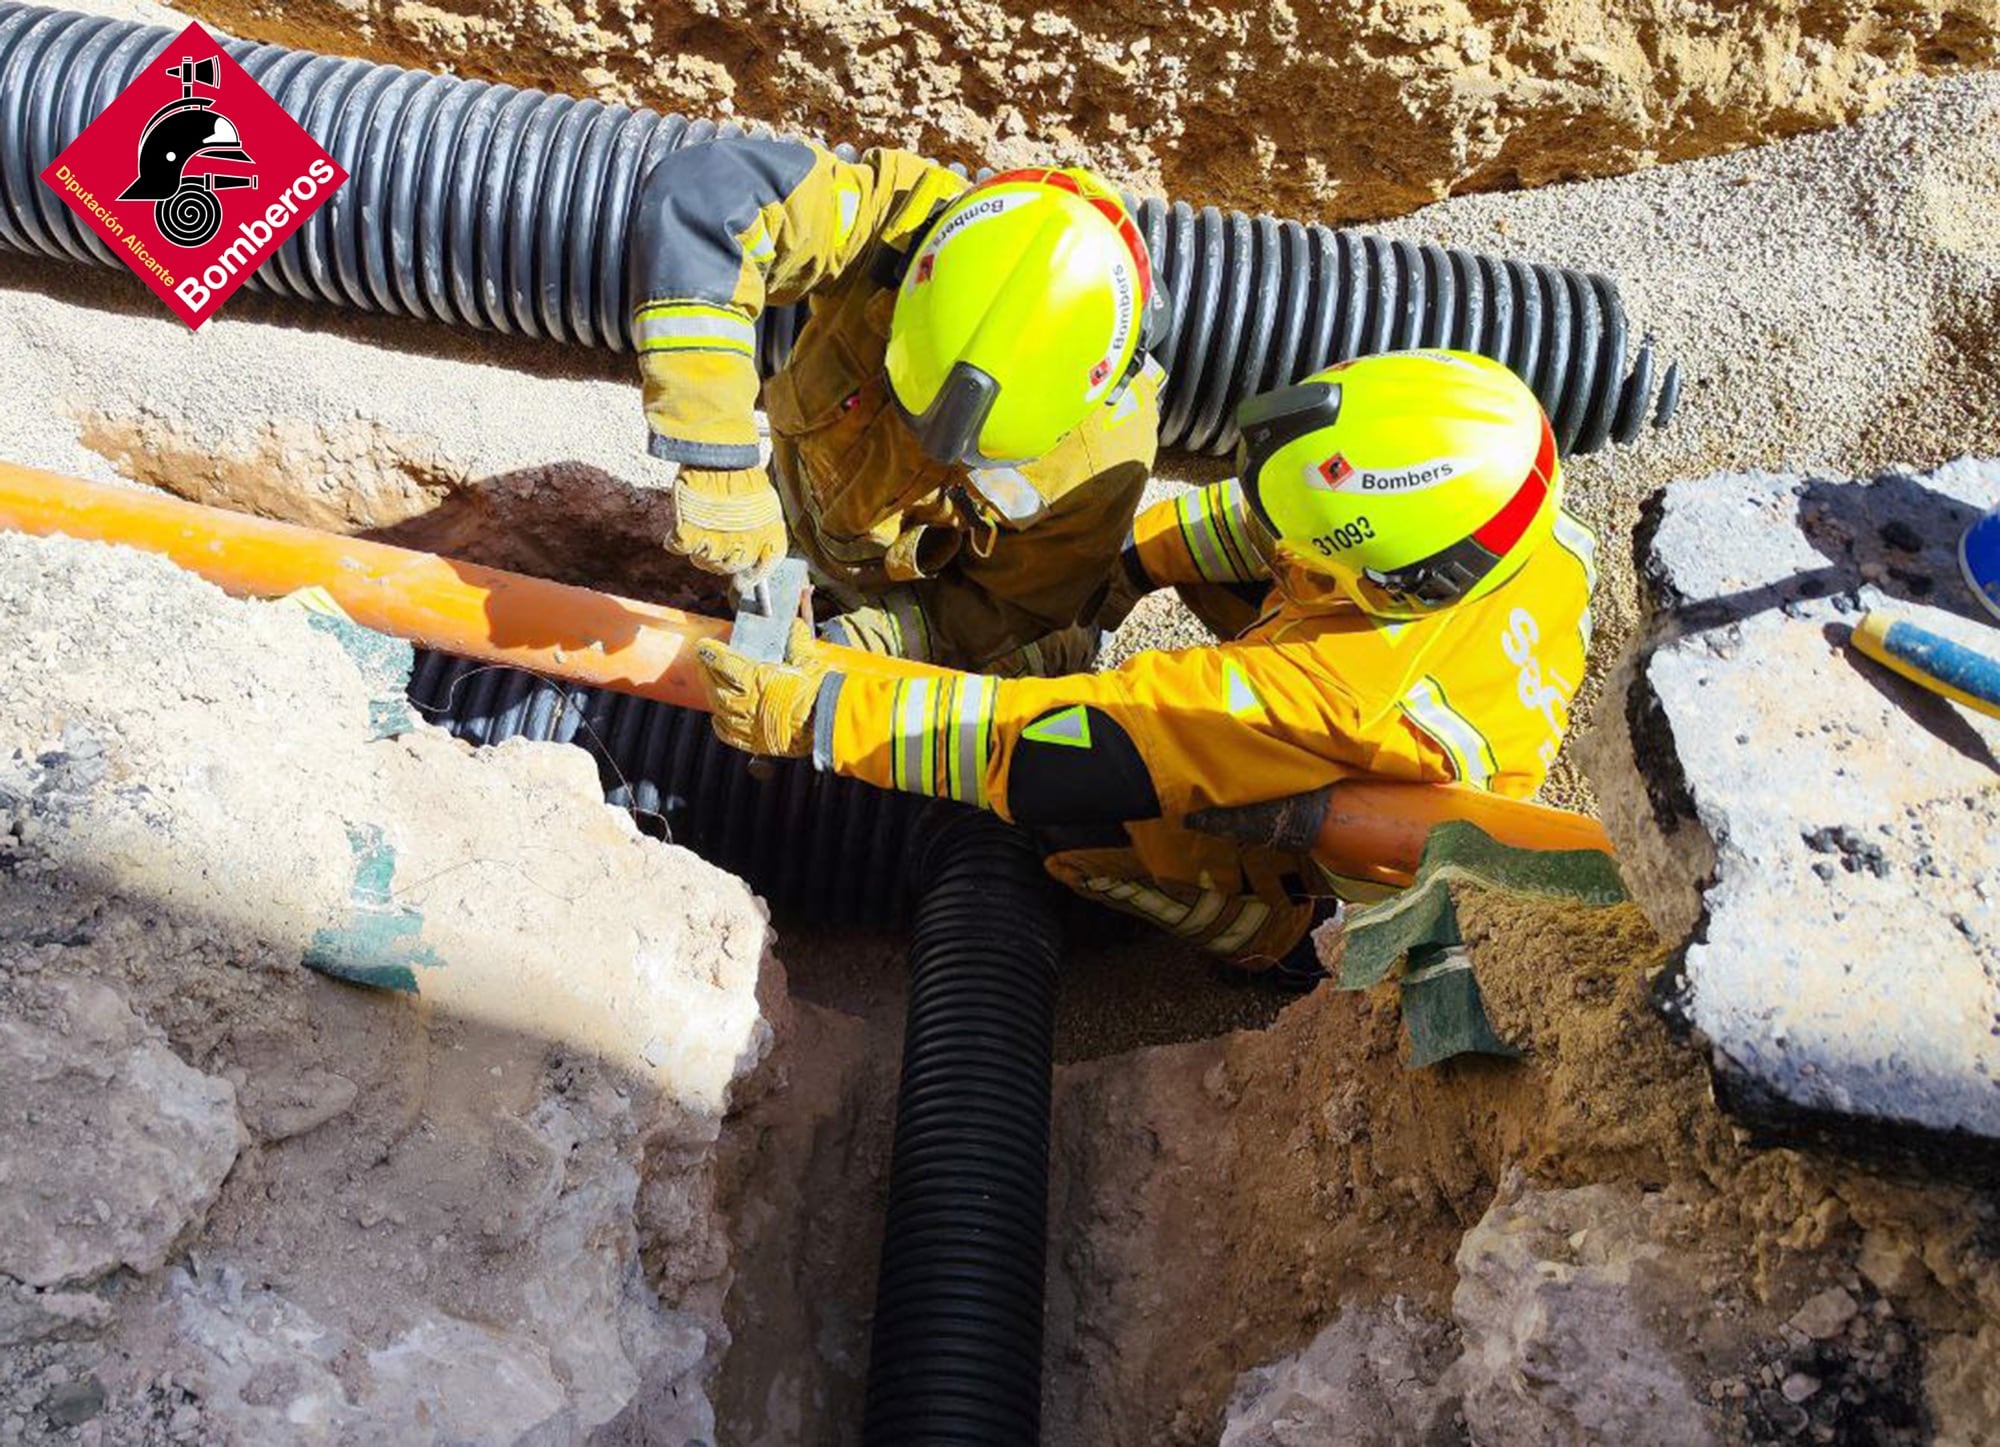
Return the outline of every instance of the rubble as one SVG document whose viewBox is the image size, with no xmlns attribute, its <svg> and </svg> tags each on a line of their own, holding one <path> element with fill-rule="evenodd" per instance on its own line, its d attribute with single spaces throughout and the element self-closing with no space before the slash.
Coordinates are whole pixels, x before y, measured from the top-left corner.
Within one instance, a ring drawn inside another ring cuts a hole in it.
<svg viewBox="0 0 2000 1447">
<path fill-rule="evenodd" d="M 189 1068 L 129 1009 L 119 993 L 93 980 L 28 980 L 10 994 L 18 1014 L 0 1021 L 0 1134 L 11 1146 L 0 1166 L 0 1275 L 39 1292 L 75 1292 L 120 1269 L 143 1274 L 159 1271 L 186 1231 L 205 1216 L 246 1139 L 230 1082 Z"/>
<path fill-rule="evenodd" d="M 2000 912 L 1989 868 L 2000 809 L 2000 724 L 1942 701 L 1847 650 L 1844 635 L 1866 610 L 1884 610 L 1977 648 L 1993 649 L 1997 636 L 1959 580 L 1954 548 L 1967 522 L 2000 498 L 2000 464 L 1965 459 L 1928 474 L 1891 473 L 1870 481 L 1756 474 L 1720 476 L 1668 489 L 1651 509 L 1639 542 L 1640 565 L 1656 614 L 1651 633 L 1630 658 L 1585 752 L 1627 880 L 1664 936 L 1685 948 L 1674 1005 L 1711 1056 L 1720 1093 L 1732 1109 L 1769 1128 L 1809 1129 L 1860 1148 L 1913 1154 L 1928 1132 L 1930 1164 L 1948 1171 L 1989 1169 L 2000 1160 Z"/>
<path fill-rule="evenodd" d="M 1456 1398 L 1438 1386 L 1456 1338 L 1450 1324 L 1431 1318 L 1400 1297 L 1384 1304 L 1361 1305 L 1345 1309 L 1296 1356 L 1245 1372 L 1227 1406 L 1218 1447 L 1304 1447 L 1313 1443 L 1341 1443 L 1359 1447 L 1427 1447 L 1462 1441 Z"/>
<path fill-rule="evenodd" d="M 1517 1181 L 1465 1237 L 1458 1250 L 1453 1309 L 1467 1346 L 1452 1375 L 1473 1440 L 1503 1442 L 1610 1440 L 1691 1447 L 1721 1440 L 1695 1385 L 1711 1374 L 1689 1372 L 1680 1359 L 1682 1329 L 1707 1316 L 1715 1304 L 1701 1293 L 1699 1263 L 1672 1259 L 1660 1240 L 1665 1203 L 1627 1188 L 1594 1186 L 1554 1193 L 1525 1192 Z"/>
</svg>

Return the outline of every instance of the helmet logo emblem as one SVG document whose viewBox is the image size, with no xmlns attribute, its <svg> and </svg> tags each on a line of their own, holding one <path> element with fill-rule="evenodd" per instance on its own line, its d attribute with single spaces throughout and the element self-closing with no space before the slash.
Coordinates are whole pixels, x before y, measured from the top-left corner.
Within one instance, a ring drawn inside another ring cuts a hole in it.
<svg viewBox="0 0 2000 1447">
<path fill-rule="evenodd" d="M 1089 375 L 1089 385 L 1093 389 L 1101 385 L 1109 375 L 1111 368 L 1111 362 L 1109 357 L 1096 362 Z"/>
<path fill-rule="evenodd" d="M 925 253 L 918 262 L 914 281 L 914 285 L 921 285 L 930 281 L 932 277 L 937 253 L 933 250 Z"/>
<path fill-rule="evenodd" d="M 1309 481 L 1315 473 L 1320 480 L 1320 485 L 1331 491 L 1340 491 L 1355 474 L 1355 470 L 1341 454 L 1336 453 L 1317 468 L 1308 470 Z"/>
<path fill-rule="evenodd" d="M 201 247 L 213 238 L 222 224 L 222 208 L 214 193 L 220 190 L 256 188 L 256 174 L 216 173 L 188 177 L 186 168 L 197 159 L 254 165 L 235 124 L 217 109 L 215 98 L 195 95 L 196 88 L 221 91 L 219 68 L 214 55 L 199 61 L 184 55 L 178 65 L 166 67 L 166 73 L 180 83 L 181 97 L 162 106 L 147 124 L 138 141 L 136 176 L 119 199 L 152 200 L 158 230 L 166 241 L 185 250 Z"/>
<path fill-rule="evenodd" d="M 1451 481 L 1468 470 L 1461 459 L 1453 457 L 1436 458 L 1401 468 L 1373 469 L 1356 467 L 1338 453 L 1323 463 L 1305 468 L 1307 486 L 1328 491 L 1375 496 L 1400 495 L 1427 490 Z"/>
</svg>

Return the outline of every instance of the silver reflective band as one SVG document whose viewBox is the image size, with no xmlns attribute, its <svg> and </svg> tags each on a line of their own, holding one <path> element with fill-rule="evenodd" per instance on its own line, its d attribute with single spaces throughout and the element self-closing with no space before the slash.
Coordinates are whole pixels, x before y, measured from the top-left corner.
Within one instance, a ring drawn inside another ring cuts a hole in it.
<svg viewBox="0 0 2000 1447">
<path fill-rule="evenodd" d="M 676 307 L 646 309 L 635 318 L 634 340 L 640 351 L 693 349 L 712 344 L 730 350 L 753 349 L 756 331 L 750 322 L 705 308 L 698 310 Z"/>
<path fill-rule="evenodd" d="M 1011 467 L 973 468 L 968 475 L 968 486 L 1008 521 L 1018 526 L 1033 522 L 1047 511 L 1046 501 L 1021 471 Z"/>
<path fill-rule="evenodd" d="M 1440 686 L 1431 677 L 1425 677 L 1412 686 L 1402 701 L 1402 707 L 1419 728 L 1441 746 L 1450 758 L 1460 782 L 1480 788 L 1486 788 L 1492 776 L 1487 742 L 1475 726 L 1449 705 Z"/>
</svg>

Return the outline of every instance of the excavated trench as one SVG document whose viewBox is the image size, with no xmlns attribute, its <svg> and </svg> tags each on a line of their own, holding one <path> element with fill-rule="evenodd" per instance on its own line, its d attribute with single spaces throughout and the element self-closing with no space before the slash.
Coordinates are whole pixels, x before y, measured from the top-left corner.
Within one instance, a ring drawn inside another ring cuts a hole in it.
<svg viewBox="0 0 2000 1447">
<path fill-rule="evenodd" d="M 1219 1408 L 1240 1371 L 1296 1350 L 1320 1326 L 1404 1298 L 1444 1362 L 1477 1323 L 1452 1317 L 1452 1290 L 1480 1268 L 1453 1259 L 1499 1194 L 1525 1211 L 1538 1192 L 1610 1187 L 1597 1218 L 1643 1214 L 1663 1241 L 1700 1237 L 1716 1292 L 1702 1307 L 1733 1322 L 1712 1370 L 1806 1367 L 1849 1393 L 1834 1441 L 1897 1440 L 1922 1428 L 1925 1345 L 1964 1340 L 1984 1311 L 1973 1203 L 1872 1179 L 1791 1153 L 1749 1154 L 1711 1106 L 1698 1060 L 1668 1039 L 1645 999 L 1659 946 L 1631 907 L 1589 915 L 1495 898 L 1475 903 L 1474 949 L 1496 1024 L 1534 1063 L 1405 1073 L 1392 1001 L 1323 992 L 1277 1017 L 1281 998 L 1233 984 L 1153 937 L 1095 938 L 1071 950 L 1056 1007 L 1050 1292 L 1042 1408 L 1048 1442 L 1212 1441 Z M 720 795 L 676 833 L 769 886 L 797 1019 L 770 1067 L 786 1080 L 731 1123 L 723 1191 L 736 1236 L 730 1348 L 714 1388 L 726 1441 L 847 1441 L 863 1419 L 876 1250 L 884 1208 L 905 994 L 895 938 L 863 927 L 897 851 L 882 804 L 852 840 L 772 851 L 810 812 L 804 783 L 762 790 L 768 832 L 733 807 L 704 728 L 645 724 L 599 756 L 608 794 L 673 829 L 673 772 Z M 659 507 L 609 471 L 583 466 L 469 493 L 361 409 L 335 426 L 237 436 L 236 463 L 188 443 L 167 411 L 96 412 L 89 445 L 127 475 L 219 500 L 590 582 L 716 611 L 714 590 L 647 549 Z M 1278 311 L 1323 312 L 1333 333 L 1396 338 L 1397 317 L 1412 317 L 1410 341 L 1452 336 L 1452 315 L 1409 294 L 1441 277 L 1505 278 L 1518 297 L 1602 304 L 1603 290 L 1576 271 L 1528 272 L 1455 253 L 1380 248 L 1383 301 L 1343 313 L 1332 288 L 1274 289 Z M 1568 411 L 1573 439 L 1650 412 L 1656 384 L 1592 362 Z M 1308 355 L 1239 336 L 1231 367 L 1213 324 L 1194 346 L 1225 399 Z M 1793 1343 L 1784 1323 L 1791 1306 L 1835 1282 L 1850 1282 L 1869 1325 L 1833 1342 Z M 1249 259 L 1315 252 L 1318 234 L 1218 220 L 1214 246 Z M 345 430 L 355 474 L 407 484 L 360 503 L 327 486 L 315 447 Z M 528 723 L 534 684 L 488 673 L 474 713 Z M 1221 446 L 1228 407 L 1190 392 L 1181 402 L 1183 441 Z M 1926 1285 L 1891 1292 L 1887 1273 L 1852 1276 L 1865 1245 L 1874 1257 L 1927 1261 Z M 392 320 L 374 332 L 395 349 L 444 348 L 432 330 Z M 1741 1419 L 1774 1435 L 1790 1423 L 1754 1387 Z M 625 367 L 572 357 L 553 366 L 622 387 Z M 1539 341 L 1528 372 L 1557 383 L 1574 368 Z M 46 267 L 47 289 L 91 289 L 82 272 Z M 1342 267 L 1378 253 L 1331 239 L 1327 251 Z M 616 766 L 632 752 L 667 764 L 652 776 Z M 1192 219 L 1161 211 L 1152 223 L 1163 240 Z M 1490 341 L 1499 314 L 1484 302 L 1475 313 Z M 246 300 L 244 315 L 303 315 Z M 1164 243 L 1175 256 L 1199 252 L 1192 236 Z M 346 35 L 344 11 L 311 38 Z M 516 366 L 540 366 L 523 346 L 503 353 Z M 1501 352 L 1528 334 L 1523 310 Z M 813 924 L 828 903 L 845 927 Z M 595 293 L 585 313 L 620 314 Z M 270 461 L 294 481 L 272 489 Z M 616 741 L 622 716 L 599 720 Z"/>
<path fill-rule="evenodd" d="M 908 1008 L 866 1398 L 866 1439 L 1018 1442 L 1039 1436 L 1053 986 L 1062 946 L 1057 900 L 1028 839 L 987 816 L 834 786 L 801 764 L 767 778 L 717 744 L 697 715 L 553 688 L 428 656 L 412 687 L 460 735 L 485 745 L 519 737 L 583 742 L 597 753 L 611 797 L 751 881 L 778 906 L 874 922 L 913 916 Z M 281 295 L 623 349 L 631 296 L 652 293 L 647 232 L 628 223 L 668 204 L 661 156 L 714 133 L 706 124 L 238 42 L 234 57 L 333 153 L 349 180 L 251 280 Z M 1680 392 L 1676 367 L 1656 375 L 1650 339 L 1626 366 L 1626 314 L 1608 278 L 1150 201 L 1136 212 L 1174 309 L 1161 442 L 1203 452 L 1228 448 L 1236 403 L 1331 362 L 1405 346 L 1454 346 L 1495 356 L 1536 388 L 1566 450 L 1589 452 L 1670 419 Z M 13 248 L 116 265 L 115 253 L 32 183 L 110 97 L 124 91 L 170 32 L 13 5 L 0 8 L 0 79 L 17 99 L 0 114 L 0 153 L 8 157 L 0 239 Z M 765 369 L 780 364 L 800 319 L 794 308 L 759 319 Z"/>
</svg>

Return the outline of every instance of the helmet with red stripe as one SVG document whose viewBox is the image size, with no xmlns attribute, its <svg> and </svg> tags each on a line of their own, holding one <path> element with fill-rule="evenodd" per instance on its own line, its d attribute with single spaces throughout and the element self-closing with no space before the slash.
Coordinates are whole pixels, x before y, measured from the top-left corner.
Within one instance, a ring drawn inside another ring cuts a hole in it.
<svg viewBox="0 0 2000 1447">
<path fill-rule="evenodd" d="M 887 374 L 900 411 L 934 458 L 976 468 L 1030 460 L 1046 453 L 1098 406 L 1116 401 L 1166 335 L 1165 307 L 1142 236 L 1118 192 L 1085 168 L 1009 170 L 971 187 L 938 212 L 910 251 L 898 287 L 885 356 Z"/>
<path fill-rule="evenodd" d="M 1552 533 L 1563 482 L 1549 420 L 1529 387 L 1499 362 L 1470 353 L 1416 350 L 1368 357 L 1323 370 L 1295 386 L 1254 398 L 1239 408 L 1238 474 L 1255 513 L 1286 555 L 1333 580 L 1368 614 L 1393 619 L 1417 618 L 1487 594 L 1503 585 Z"/>
</svg>

